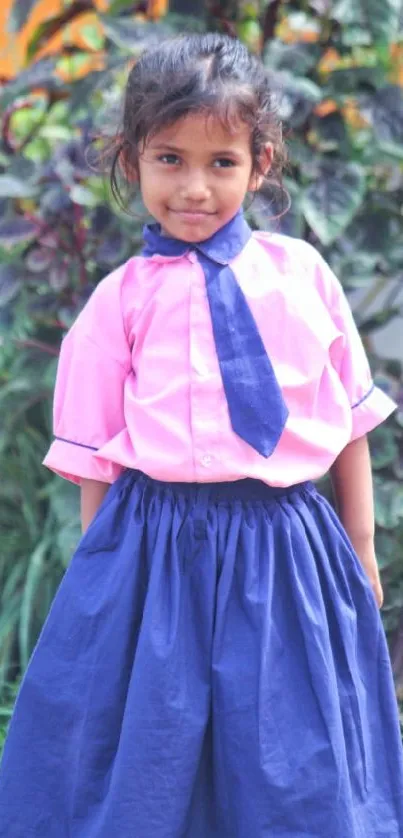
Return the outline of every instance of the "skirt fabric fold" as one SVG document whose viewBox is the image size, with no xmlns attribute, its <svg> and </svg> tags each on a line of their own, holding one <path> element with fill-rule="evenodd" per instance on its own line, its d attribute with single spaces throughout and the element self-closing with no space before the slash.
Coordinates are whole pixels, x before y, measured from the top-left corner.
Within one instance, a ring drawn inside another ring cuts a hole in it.
<svg viewBox="0 0 403 838">
<path fill-rule="evenodd" d="M 0 838 L 403 838 L 403 763 L 395 693 L 384 632 L 371 588 L 347 537 L 332 509 L 311 484 L 278 490 L 249 479 L 228 484 L 164 484 L 129 470 L 111 487 L 97 515 L 81 541 L 59 589 L 22 684 L 10 728 L 0 771 Z"/>
</svg>

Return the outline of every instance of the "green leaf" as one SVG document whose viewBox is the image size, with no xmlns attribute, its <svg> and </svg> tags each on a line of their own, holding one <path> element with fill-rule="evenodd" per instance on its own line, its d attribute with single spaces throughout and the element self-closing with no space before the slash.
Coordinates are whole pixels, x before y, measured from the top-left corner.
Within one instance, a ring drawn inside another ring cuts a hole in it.
<svg viewBox="0 0 403 838">
<path fill-rule="evenodd" d="M 71 483 L 63 482 L 57 479 L 50 482 L 49 487 L 51 491 L 50 498 L 50 502 L 51 510 L 56 521 L 57 539 L 57 544 L 63 566 L 67 567 L 81 536 L 80 518 L 79 509 L 79 491 L 77 487 Z"/>
<path fill-rule="evenodd" d="M 375 543 L 377 562 L 380 569 L 382 571 L 400 561 L 400 557 L 396 553 L 396 543 L 394 538 L 387 532 L 378 531 L 376 534 Z"/>
<path fill-rule="evenodd" d="M 375 137 L 382 148 L 391 151 L 401 160 L 403 156 L 403 152 L 401 151 L 403 135 L 403 93 L 400 87 L 393 85 L 388 85 L 380 89 L 371 97 L 366 97 L 361 106 L 361 110 L 365 117 L 371 121 Z M 400 156 L 398 151 L 400 147 Z"/>
<path fill-rule="evenodd" d="M 385 84 L 385 75 L 383 69 L 377 65 L 373 67 L 364 65 L 345 68 L 337 68 L 332 71 L 329 77 L 328 86 L 328 93 L 330 97 L 344 97 L 348 94 L 359 94 L 363 89 L 368 89 L 368 87 L 378 88 Z"/>
<path fill-rule="evenodd" d="M 356 249 L 356 251 L 343 258 L 339 264 L 338 274 L 339 278 L 343 279 L 345 285 L 350 288 L 364 286 L 371 280 L 376 272 L 378 260 L 377 254 L 370 253 Z"/>
<path fill-rule="evenodd" d="M 18 394 L 20 399 L 21 394 L 30 394 L 35 387 L 35 383 L 28 378 L 23 378 L 21 375 L 16 378 L 9 381 L 1 386 L 0 391 L 0 405 L 2 405 L 10 395 Z"/>
<path fill-rule="evenodd" d="M 158 26 L 162 38 L 170 37 L 174 34 L 193 33 L 201 33 L 205 32 L 205 20 L 202 12 L 198 13 L 194 7 L 194 14 L 171 12 L 166 15 L 163 20 L 153 24 L 154 26 Z M 203 7 L 203 0 L 197 0 L 196 6 Z M 182 9 L 184 1 L 187 7 L 189 7 L 188 0 L 182 0 Z M 173 2 L 168 5 L 172 6 Z"/>
<path fill-rule="evenodd" d="M 87 25 L 80 27 L 80 38 L 84 43 L 85 46 L 94 51 L 98 51 L 103 49 L 105 40 L 104 36 L 100 30 L 99 26 L 95 24 L 87 24 Z"/>
<path fill-rule="evenodd" d="M 28 19 L 32 11 L 37 4 L 37 0 L 13 0 L 13 1 L 7 22 L 7 28 L 9 32 L 14 33 L 21 31 Z"/>
<path fill-rule="evenodd" d="M 300 77 L 294 77 L 290 72 L 274 72 L 271 77 L 271 82 L 276 101 L 279 118 L 295 129 L 303 125 L 314 108 L 323 99 L 323 93 L 320 87 L 309 79 Z"/>
<path fill-rule="evenodd" d="M 0 614 L 0 648 L 4 641 L 17 624 L 18 623 L 20 602 L 20 593 L 16 593 L 3 604 Z"/>
<path fill-rule="evenodd" d="M 74 84 L 67 104 L 70 114 L 74 114 L 81 106 L 88 107 L 88 103 L 91 99 L 98 88 L 107 89 L 111 82 L 109 71 L 94 71 L 89 73 Z"/>
<path fill-rule="evenodd" d="M 401 11 L 401 0 L 339 0 L 333 5 L 331 16 L 341 24 L 342 32 L 348 36 L 352 29 L 356 31 L 361 30 L 369 33 L 374 41 L 391 41 L 397 33 L 399 25 L 399 19 Z"/>
<path fill-rule="evenodd" d="M 392 470 L 394 475 L 398 481 L 403 482 L 403 453 L 401 454 L 399 453 L 397 458 L 392 465 Z M 397 418 L 396 413 L 394 418 Z"/>
<path fill-rule="evenodd" d="M 10 597 L 19 590 L 20 584 L 25 574 L 25 567 L 22 563 L 17 563 L 12 569 L 11 567 L 5 582 L 1 597 L 1 601 L 2 605 L 7 602 Z"/>
<path fill-rule="evenodd" d="M 395 237 L 393 220 L 388 212 L 376 207 L 372 209 L 368 201 L 368 203 L 353 221 L 346 234 L 350 248 L 357 251 L 365 251 L 369 254 L 386 257 L 394 242 Z"/>
<path fill-rule="evenodd" d="M 393 464 L 398 455 L 398 446 L 395 440 L 393 431 L 391 427 L 384 425 L 375 429 L 370 436 L 370 444 L 373 469 L 378 470 Z"/>
<path fill-rule="evenodd" d="M 73 130 L 69 125 L 59 124 L 54 125 L 50 124 L 44 126 L 41 129 L 41 137 L 47 139 L 51 141 L 61 141 L 66 142 L 70 140 L 73 135 Z"/>
<path fill-rule="evenodd" d="M 7 84 L 3 88 L 0 93 L 0 99 L 2 110 L 14 102 L 16 98 L 27 91 L 40 88 L 44 88 L 48 90 L 54 90 L 62 85 L 62 81 L 55 74 L 55 68 L 58 60 L 54 58 L 44 58 L 31 65 L 30 67 L 23 71 Z"/>
<path fill-rule="evenodd" d="M 335 241 L 350 223 L 362 203 L 365 192 L 366 184 L 365 174 L 357 164 L 349 163 L 329 167 L 324 166 L 318 179 L 305 190 L 302 199 L 302 209 L 306 219 L 312 229 L 318 237 L 322 244 L 328 245 Z"/>
<path fill-rule="evenodd" d="M 392 268 L 396 269 L 398 273 L 397 278 L 400 284 L 402 280 L 401 275 L 401 270 L 403 263 L 403 240 L 398 240 L 388 251 L 388 260 Z"/>
<path fill-rule="evenodd" d="M 402 312 L 400 308 L 396 307 L 391 307 L 377 312 L 360 322 L 360 330 L 364 335 L 369 334 L 385 327 L 396 318 L 401 316 Z"/>
<path fill-rule="evenodd" d="M 399 162 L 403 162 L 403 145 L 396 142 L 386 141 L 381 140 L 378 144 L 379 150 L 388 157 Z"/>
<path fill-rule="evenodd" d="M 38 25 L 30 39 L 27 46 L 27 61 L 32 60 L 54 35 L 63 30 L 74 20 L 79 17 L 84 13 L 93 10 L 93 5 L 92 0 L 75 0 L 66 6 L 59 14 L 47 18 Z"/>
<path fill-rule="evenodd" d="M 108 8 L 108 14 L 112 17 L 119 17 L 121 12 L 127 9 L 131 10 L 133 6 L 133 0 L 108 0 L 107 4 Z"/>
<path fill-rule="evenodd" d="M 37 169 L 34 163 L 19 154 L 15 154 L 12 158 L 10 163 L 7 168 L 7 175 L 17 179 L 20 181 L 24 180 L 25 181 L 30 179 L 35 176 Z"/>
<path fill-rule="evenodd" d="M 148 42 L 156 39 L 156 28 L 155 24 L 143 22 L 137 22 L 133 20 L 125 18 L 121 20 L 104 15 L 99 17 L 103 25 L 106 36 L 111 41 L 117 46 L 133 54 L 139 54 Z"/>
<path fill-rule="evenodd" d="M 90 207 L 96 207 L 99 202 L 96 194 L 87 186 L 80 184 L 75 184 L 70 191 L 70 197 L 72 201 L 76 204 L 83 206 Z"/>
<path fill-rule="evenodd" d="M 77 76 L 88 64 L 88 62 L 91 57 L 91 53 L 81 51 L 77 51 L 76 53 L 63 56 L 58 63 L 58 71 L 71 77 Z"/>
<path fill-rule="evenodd" d="M 302 43 L 286 44 L 277 39 L 272 39 L 266 46 L 263 58 L 265 66 L 273 70 L 282 71 L 287 71 L 299 77 L 303 76 L 309 72 L 315 65 L 318 58 L 318 48 L 311 44 L 307 45 Z"/>
<path fill-rule="evenodd" d="M 341 34 L 341 39 L 344 46 L 355 47 L 359 46 L 361 47 L 370 46 L 372 42 L 371 32 L 359 26 L 352 25 L 343 27 Z"/>
<path fill-rule="evenodd" d="M 348 134 L 344 120 L 340 112 L 337 111 L 322 117 L 314 117 L 312 121 L 312 126 L 316 141 L 315 146 L 322 152 L 341 152 L 345 157 L 349 149 Z"/>
<path fill-rule="evenodd" d="M 377 525 L 388 530 L 396 528 L 403 518 L 403 486 L 394 481 L 383 480 L 375 475 L 374 480 L 375 517 Z"/>
<path fill-rule="evenodd" d="M 43 572 L 45 558 L 50 545 L 50 539 L 43 539 L 38 545 L 32 554 L 29 560 L 21 605 L 19 625 L 19 639 L 21 662 L 23 669 L 27 666 L 34 644 L 36 637 L 32 637 L 31 630 L 33 619 L 37 591 Z"/>
<path fill-rule="evenodd" d="M 6 197 L 21 199 L 30 198 L 36 196 L 38 189 L 37 187 L 25 180 L 22 180 L 14 176 L 8 174 L 0 175 L 0 198 Z"/>
</svg>

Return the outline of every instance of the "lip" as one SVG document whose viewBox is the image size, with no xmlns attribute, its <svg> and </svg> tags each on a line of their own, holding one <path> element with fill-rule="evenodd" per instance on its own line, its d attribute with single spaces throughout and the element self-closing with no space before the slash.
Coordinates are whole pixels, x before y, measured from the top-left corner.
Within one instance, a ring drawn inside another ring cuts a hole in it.
<svg viewBox="0 0 403 838">
<path fill-rule="evenodd" d="M 195 223 L 203 221 L 216 215 L 216 213 L 212 212 L 199 211 L 187 210 L 176 210 L 170 209 L 169 211 L 177 217 L 186 222 L 191 223 Z"/>
</svg>

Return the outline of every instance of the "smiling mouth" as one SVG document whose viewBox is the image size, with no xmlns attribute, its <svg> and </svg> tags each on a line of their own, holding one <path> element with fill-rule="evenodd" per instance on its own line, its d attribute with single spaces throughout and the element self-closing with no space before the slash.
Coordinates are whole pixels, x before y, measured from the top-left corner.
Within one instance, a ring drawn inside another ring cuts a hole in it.
<svg viewBox="0 0 403 838">
<path fill-rule="evenodd" d="M 210 212 L 198 210 L 178 210 L 170 208 L 169 209 L 170 212 L 184 219 L 189 220 L 200 220 L 208 218 L 217 214 L 214 212 Z"/>
</svg>

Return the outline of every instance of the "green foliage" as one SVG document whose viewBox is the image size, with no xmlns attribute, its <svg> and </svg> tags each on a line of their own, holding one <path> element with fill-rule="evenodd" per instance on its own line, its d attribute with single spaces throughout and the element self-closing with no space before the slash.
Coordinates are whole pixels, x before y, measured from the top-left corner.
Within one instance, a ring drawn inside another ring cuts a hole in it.
<svg viewBox="0 0 403 838">
<path fill-rule="evenodd" d="M 0 707 L 0 754 L 1 754 L 6 737 L 8 725 L 11 718 L 17 690 L 17 682 L 5 685 L 2 695 L 3 697 L 2 705 Z"/>
<path fill-rule="evenodd" d="M 136 5 L 128 0 L 113 0 L 96 25 L 83 28 L 83 49 L 69 43 L 69 24 L 92 6 L 91 0 L 77 0 L 39 26 L 29 42 L 27 67 L 0 90 L 2 129 L 0 149 L 0 438 L 0 592 L 0 687 L 24 669 L 54 592 L 78 536 L 78 501 L 76 489 L 45 472 L 40 463 L 50 439 L 52 389 L 60 339 L 100 278 L 139 247 L 142 223 L 140 206 L 134 206 L 134 217 L 112 211 L 105 181 L 89 165 L 86 150 L 99 128 L 114 122 L 109 115 L 118 105 L 128 62 L 133 61 L 145 45 L 177 30 L 203 28 L 203 20 L 170 16 L 155 24 L 134 12 Z M 399 0 L 372 0 L 239 2 L 205 2 L 210 24 L 241 35 L 262 57 L 271 74 L 278 110 L 284 120 L 291 156 L 284 184 L 292 198 L 292 209 L 275 226 L 284 232 L 306 238 L 323 252 L 348 291 L 362 293 L 355 313 L 370 351 L 374 333 L 400 314 L 398 295 L 402 279 L 402 168 L 403 98 L 399 73 L 399 7 Z M 403 541 L 403 390 L 401 365 L 372 358 L 380 384 L 398 400 L 400 412 L 372 436 L 375 482 L 378 554 L 386 589 L 385 621 L 389 634 L 399 689 L 403 698 L 403 579 L 401 553 Z M 268 227 L 282 202 L 276 190 L 254 202 L 249 214 L 254 225 Z M 16 32 L 35 4 L 35 0 L 14 0 L 10 27 Z M 60 55 L 42 58 L 41 47 L 56 32 L 64 33 Z M 86 61 L 88 73 L 76 78 Z"/>
</svg>

